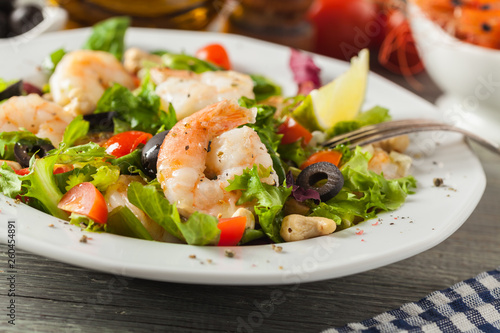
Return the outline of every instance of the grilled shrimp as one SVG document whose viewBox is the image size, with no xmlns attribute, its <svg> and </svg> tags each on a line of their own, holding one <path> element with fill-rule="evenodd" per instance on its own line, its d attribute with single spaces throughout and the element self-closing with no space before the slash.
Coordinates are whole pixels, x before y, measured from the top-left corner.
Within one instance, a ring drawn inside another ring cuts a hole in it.
<svg viewBox="0 0 500 333">
<path fill-rule="evenodd" d="M 245 206 L 237 206 L 236 202 L 242 194 L 237 191 L 228 192 L 223 189 L 229 185 L 228 180 L 233 179 L 235 175 L 241 175 L 245 168 L 251 168 L 254 164 L 261 165 L 266 168 L 273 167 L 271 158 L 256 132 L 248 127 L 237 128 L 238 126 L 255 121 L 255 110 L 239 107 L 236 103 L 225 100 L 208 106 L 177 123 L 170 131 L 166 137 L 160 149 L 157 165 L 158 172 L 157 176 L 167 199 L 176 205 L 182 215 L 187 216 L 194 212 L 199 211 L 219 217 L 231 217 L 236 210 Z M 277 178 L 276 173 L 272 170 L 270 177 L 260 180 L 269 184 L 276 184 Z"/>
<path fill-rule="evenodd" d="M 152 68 L 150 71 L 153 82 L 157 84 L 156 93 L 159 95 L 166 108 L 171 102 L 175 110 L 178 120 L 184 118 L 209 105 L 226 99 L 228 100 L 237 99 L 243 96 L 253 99 L 255 97 L 253 91 L 253 81 L 248 75 L 232 71 L 222 71 L 206 72 L 199 74 L 183 70 L 174 70 L 166 68 Z"/>
<path fill-rule="evenodd" d="M 78 50 L 69 53 L 65 55 L 57 66 L 49 81 L 51 89 L 51 93 L 55 102 L 63 106 L 66 110 L 74 115 L 92 113 L 104 91 L 114 83 L 120 84 L 132 90 L 135 86 L 132 76 L 126 72 L 122 64 L 111 54 L 103 51 Z"/>
<path fill-rule="evenodd" d="M 134 181 L 143 182 L 141 177 L 137 176 L 121 175 L 115 184 L 108 187 L 104 195 L 108 208 L 109 213 L 115 208 L 122 206 L 128 207 L 139 220 L 150 234 L 154 240 L 159 241 L 174 243 L 180 242 L 177 238 L 168 233 L 165 229 L 149 218 L 141 209 L 130 203 L 127 196 L 127 189 L 129 184 Z"/>
<path fill-rule="evenodd" d="M 54 103 L 48 101 L 36 94 L 31 94 L 26 96 L 19 96 L 13 97 L 0 105 L 0 132 L 18 131 L 24 129 L 31 132 L 39 137 L 49 139 L 54 146 L 58 146 L 62 139 L 66 127 L 71 121 L 73 117 L 64 111 L 62 107 Z"/>
<path fill-rule="evenodd" d="M 387 151 L 379 147 L 372 145 L 364 146 L 364 150 L 369 152 L 372 156 L 368 165 L 368 169 L 378 174 L 383 174 L 386 179 L 394 179 L 407 176 L 412 163 L 412 158 L 407 155 L 400 153 L 395 150 Z"/>
</svg>

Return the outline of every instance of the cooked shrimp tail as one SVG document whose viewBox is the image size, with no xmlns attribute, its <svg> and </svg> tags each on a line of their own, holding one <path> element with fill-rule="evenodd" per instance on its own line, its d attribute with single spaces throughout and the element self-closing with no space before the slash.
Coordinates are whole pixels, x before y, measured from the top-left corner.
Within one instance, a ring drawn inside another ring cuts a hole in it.
<svg viewBox="0 0 500 333">
<path fill-rule="evenodd" d="M 224 191 L 230 179 L 256 164 L 267 168 L 272 167 L 272 160 L 264 145 L 255 131 L 245 126 L 238 129 L 238 126 L 254 122 L 256 110 L 243 108 L 234 103 L 225 100 L 218 103 L 208 106 L 177 123 L 170 131 L 166 137 L 160 149 L 157 165 L 158 172 L 157 176 L 167 199 L 172 203 L 176 205 L 182 215 L 186 216 L 199 211 L 219 217 L 231 217 L 238 208 L 246 207 L 235 205 L 242 193 Z M 273 184 L 277 181 L 274 171 L 271 178 L 260 180 Z"/>
</svg>

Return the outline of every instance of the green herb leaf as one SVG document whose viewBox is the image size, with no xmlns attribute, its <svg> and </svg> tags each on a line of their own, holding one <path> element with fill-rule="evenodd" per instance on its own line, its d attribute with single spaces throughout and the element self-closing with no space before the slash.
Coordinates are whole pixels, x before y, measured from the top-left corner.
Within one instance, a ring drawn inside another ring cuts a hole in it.
<svg viewBox="0 0 500 333">
<path fill-rule="evenodd" d="M 121 61 L 123 56 L 125 46 L 124 45 L 124 39 L 126 31 L 130 23 L 130 19 L 127 17 L 114 17 L 100 22 L 93 26 L 92 33 L 82 48 L 84 49 L 105 51 L 114 55 L 117 59 Z"/>
<path fill-rule="evenodd" d="M 280 86 L 270 79 L 264 76 L 260 75 L 252 74 L 254 75 L 250 75 L 253 81 L 254 86 L 253 91 L 255 95 L 255 100 L 258 102 L 266 99 L 272 96 L 281 96 L 282 90 Z"/>
<path fill-rule="evenodd" d="M 100 113 L 114 111 L 118 113 L 118 116 L 114 118 L 115 133 L 118 133 L 130 130 L 137 130 L 147 132 L 155 135 L 160 128 L 171 129 L 176 122 L 176 116 L 173 107 L 169 107 L 168 112 L 161 110 L 161 101 L 154 91 L 154 85 L 147 76 L 144 80 L 138 92 L 137 96 L 123 86 L 116 84 L 106 90 L 98 102 L 95 113 Z"/>
<path fill-rule="evenodd" d="M 89 130 L 89 122 L 83 119 L 83 115 L 79 115 L 72 120 L 68 125 L 65 130 L 62 141 L 67 147 L 71 147 L 76 141 L 86 136 Z"/>
<path fill-rule="evenodd" d="M 196 73 L 200 73 L 208 71 L 217 71 L 223 69 L 213 64 L 202 60 L 195 57 L 184 54 L 177 54 L 165 52 L 162 56 L 162 60 L 164 65 L 169 68 L 173 69 L 182 70 L 188 70 Z"/>
</svg>

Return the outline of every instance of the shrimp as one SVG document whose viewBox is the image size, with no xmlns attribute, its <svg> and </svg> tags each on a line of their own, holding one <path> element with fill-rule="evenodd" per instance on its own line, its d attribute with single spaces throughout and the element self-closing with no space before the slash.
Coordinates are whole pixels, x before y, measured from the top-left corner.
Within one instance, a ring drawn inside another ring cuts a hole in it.
<svg viewBox="0 0 500 333">
<path fill-rule="evenodd" d="M 152 68 L 150 71 L 153 82 L 157 85 L 155 92 L 161 99 L 166 108 L 170 102 L 175 109 L 178 119 L 184 118 L 209 105 L 226 99 L 228 100 L 237 99 L 243 96 L 253 99 L 255 96 L 253 92 L 253 81 L 248 75 L 232 71 L 222 71 L 206 72 L 199 74 L 183 70 L 174 70 L 166 68 Z"/>
<path fill-rule="evenodd" d="M 64 107 L 66 111 L 74 115 L 92 113 L 96 107 L 98 101 L 106 89 L 114 83 L 120 84 L 132 90 L 135 86 L 132 76 L 126 72 L 123 66 L 112 54 L 103 51 L 77 50 L 69 53 L 65 55 L 57 66 L 54 73 L 49 80 L 52 95 L 55 102 Z"/>
<path fill-rule="evenodd" d="M 127 50 L 124 54 L 124 67 L 128 72 L 132 74 L 136 74 L 143 68 L 147 65 L 153 64 L 159 66 L 162 64 L 161 56 L 155 55 L 142 50 L 138 48 L 132 47 Z"/>
<path fill-rule="evenodd" d="M 108 188 L 104 194 L 105 200 L 106 200 L 109 212 L 118 207 L 124 206 L 130 209 L 135 216 L 136 216 L 146 229 L 154 240 L 159 241 L 173 243 L 179 243 L 180 241 L 151 219 L 144 212 L 129 201 L 127 195 L 127 189 L 129 184 L 134 181 L 143 183 L 142 178 L 138 176 L 120 175 L 118 181 L 110 186 Z"/>
<path fill-rule="evenodd" d="M 407 176 L 412 163 L 412 159 L 408 155 L 402 154 L 394 150 L 390 151 L 389 153 L 385 150 L 379 147 L 373 145 L 369 145 L 363 148 L 367 151 L 373 156 L 370 160 L 368 165 L 368 169 L 378 174 L 383 174 L 386 179 L 394 179 L 402 177 Z"/>
<path fill-rule="evenodd" d="M 277 176 L 272 167 L 272 160 L 266 148 L 255 131 L 248 127 L 236 128 L 241 125 L 254 122 L 256 113 L 255 109 L 248 109 L 240 107 L 234 102 L 225 100 L 208 106 L 177 123 L 170 131 L 166 137 L 160 149 L 157 165 L 157 176 L 167 199 L 172 203 L 176 204 L 182 216 L 188 216 L 197 210 L 218 217 L 231 217 L 238 208 L 245 208 L 249 206 L 237 206 L 236 203 L 242 194 L 237 191 L 228 192 L 223 189 L 229 185 L 228 181 L 241 174 L 245 168 L 250 168 L 255 164 L 261 165 L 266 168 L 271 168 L 271 175 L 262 181 L 273 185 L 277 183 Z"/>
<path fill-rule="evenodd" d="M 62 139 L 66 127 L 71 121 L 73 117 L 65 112 L 61 106 L 46 100 L 36 94 L 31 94 L 26 96 L 20 96 L 12 97 L 1 105 L 0 103 L 0 132 L 18 131 L 24 129 L 31 132 L 39 137 L 49 139 L 54 146 L 58 146 Z"/>
</svg>

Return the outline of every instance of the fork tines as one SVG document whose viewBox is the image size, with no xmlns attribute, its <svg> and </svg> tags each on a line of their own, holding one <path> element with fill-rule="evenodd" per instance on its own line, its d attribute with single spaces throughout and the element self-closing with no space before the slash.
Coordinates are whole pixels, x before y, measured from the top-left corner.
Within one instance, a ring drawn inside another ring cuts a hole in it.
<svg viewBox="0 0 500 333">
<path fill-rule="evenodd" d="M 499 145 L 464 129 L 430 119 L 408 119 L 404 120 L 399 120 L 380 123 L 379 124 L 366 126 L 351 132 L 336 136 L 324 142 L 322 146 L 335 146 L 341 144 L 346 144 L 352 149 L 356 146 L 360 146 L 387 139 L 393 137 L 416 132 L 427 131 L 449 131 L 458 132 L 473 140 L 494 152 L 500 154 L 500 150 Z"/>
</svg>

